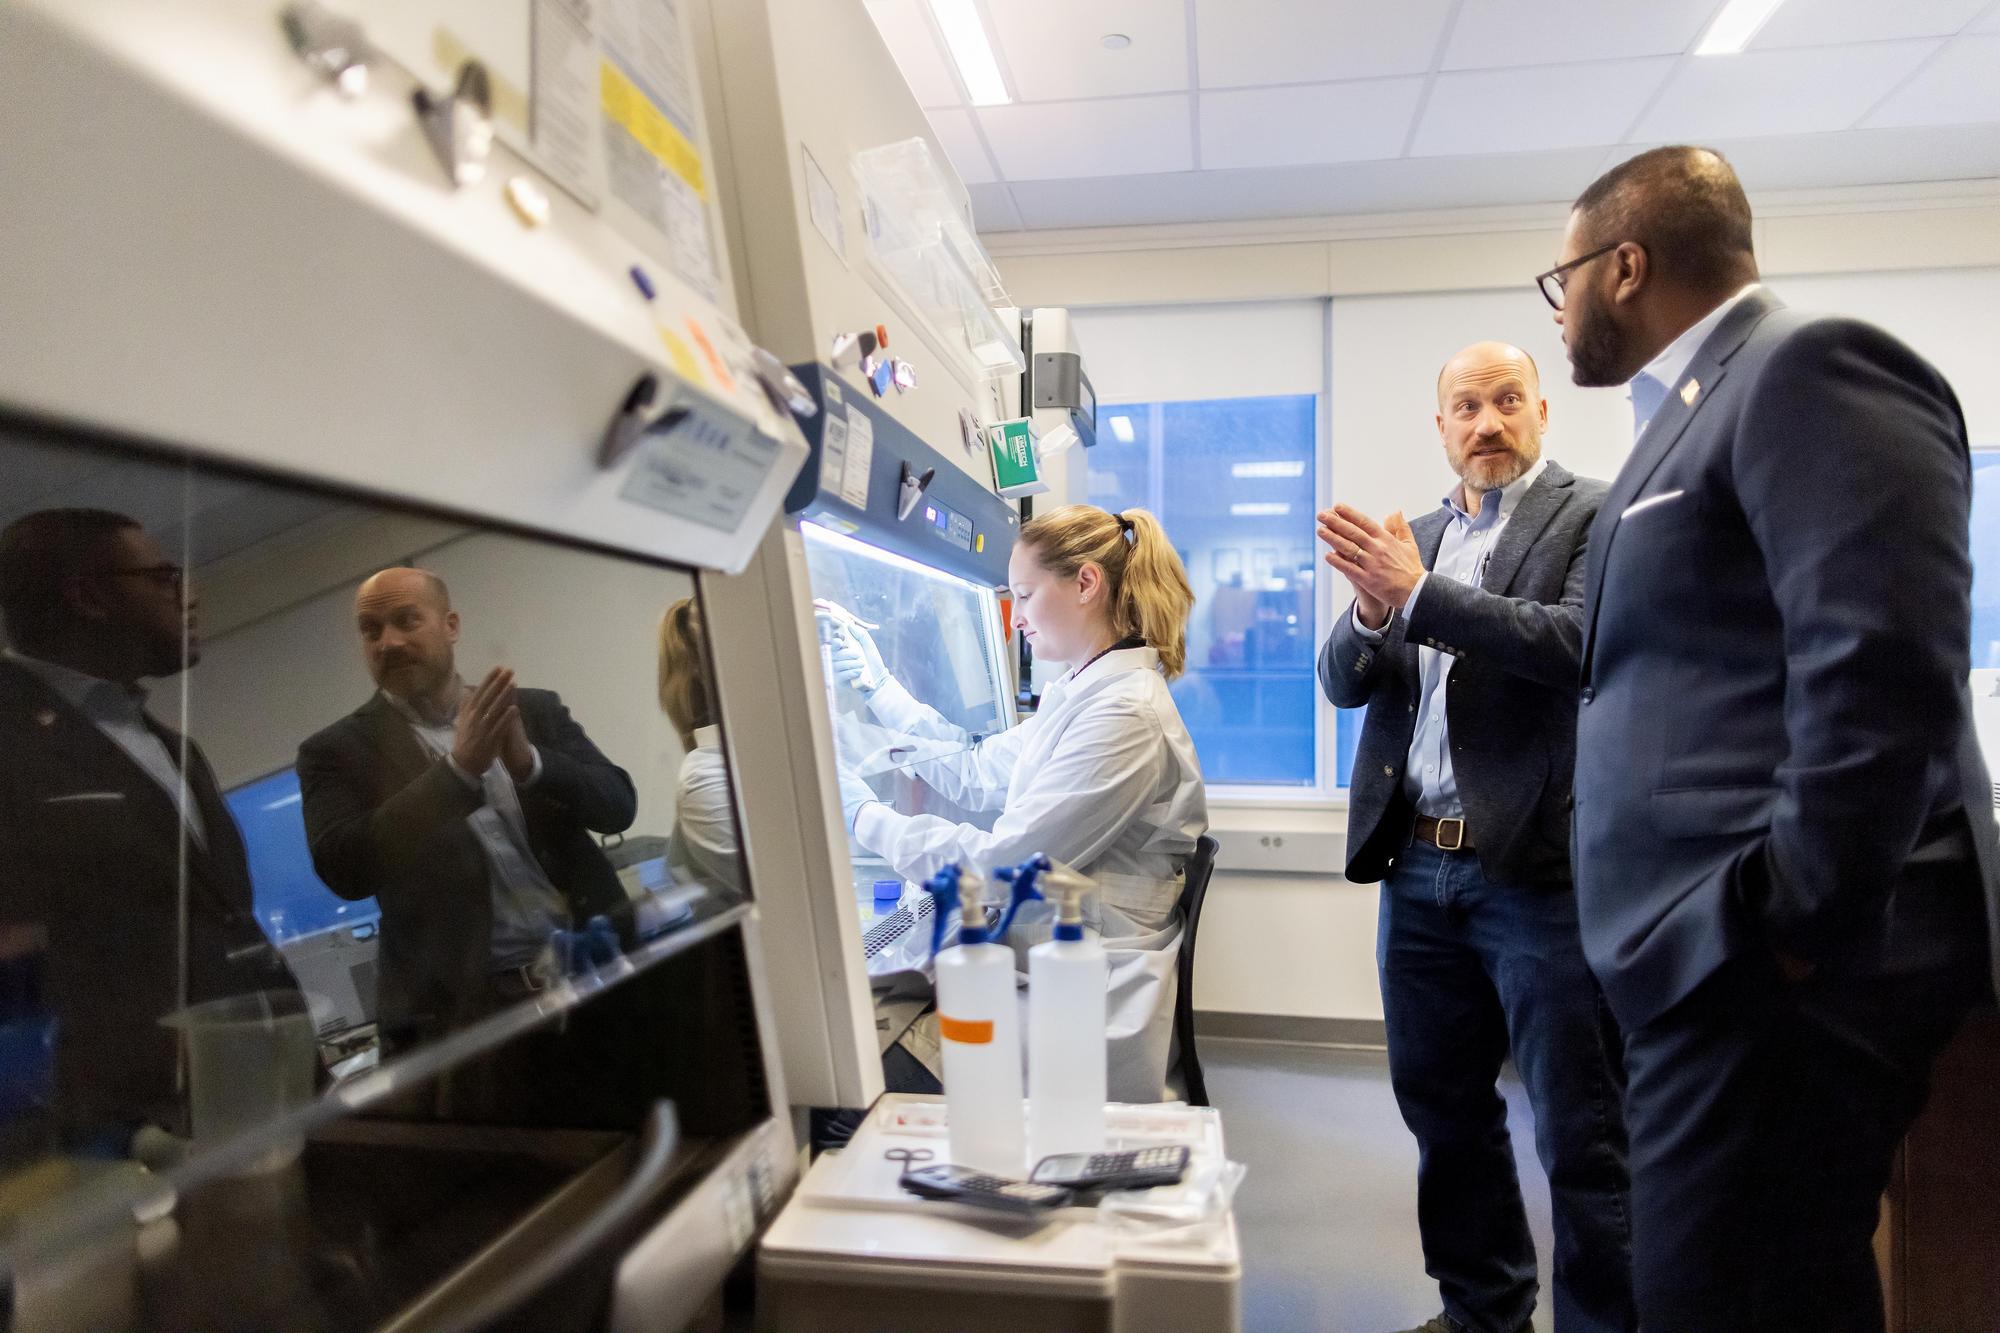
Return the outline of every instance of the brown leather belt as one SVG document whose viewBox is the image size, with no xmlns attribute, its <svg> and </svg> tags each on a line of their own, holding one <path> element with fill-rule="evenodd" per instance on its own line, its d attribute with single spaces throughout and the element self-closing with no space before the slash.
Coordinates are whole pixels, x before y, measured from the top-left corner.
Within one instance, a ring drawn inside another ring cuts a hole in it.
<svg viewBox="0 0 2000 1333">
<path fill-rule="evenodd" d="M 1418 814 L 1415 821 L 1414 835 L 1416 839 L 1448 852 L 1473 851 L 1474 844 L 1467 831 L 1463 818 L 1436 819 Z"/>
</svg>

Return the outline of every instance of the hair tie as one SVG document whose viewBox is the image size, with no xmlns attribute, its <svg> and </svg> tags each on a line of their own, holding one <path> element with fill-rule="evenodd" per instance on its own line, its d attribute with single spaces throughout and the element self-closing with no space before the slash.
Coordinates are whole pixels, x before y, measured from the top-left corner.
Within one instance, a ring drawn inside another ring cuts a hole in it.
<svg viewBox="0 0 2000 1333">
<path fill-rule="evenodd" d="M 1132 521 L 1121 513 L 1113 515 L 1119 524 L 1123 535 L 1129 538 L 1134 534 L 1134 525 Z"/>
</svg>

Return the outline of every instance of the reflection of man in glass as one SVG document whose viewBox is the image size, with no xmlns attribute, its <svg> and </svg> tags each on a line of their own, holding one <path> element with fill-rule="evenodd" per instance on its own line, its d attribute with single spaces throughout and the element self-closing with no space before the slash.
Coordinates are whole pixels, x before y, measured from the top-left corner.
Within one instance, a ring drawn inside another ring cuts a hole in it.
<svg viewBox="0 0 2000 1333">
<path fill-rule="evenodd" d="M 440 1034 L 553 983 L 550 934 L 626 904 L 622 886 L 591 833 L 621 833 L 636 816 L 632 779 L 598 750 L 553 692 L 517 687 L 512 670 L 496 666 L 474 687 L 459 677 L 454 656 L 460 622 L 443 581 L 428 571 L 397 567 L 363 582 L 354 605 L 364 660 L 379 690 L 365 705 L 304 742 L 297 758 L 305 822 L 316 871 L 332 890 L 349 900 L 376 896 L 382 912 L 377 1009 L 385 1046 L 393 1050 Z"/>
<path fill-rule="evenodd" d="M 193 741 L 163 726 L 148 713 L 141 679 L 176 676 L 199 659 L 193 602 L 181 567 L 132 518 L 99 509 L 51 509 L 23 516 L 0 534 L 0 612 L 9 645 L 0 662 L 0 947 L 17 1007 L 39 1002 L 55 1023 L 53 1107 L 58 1135 L 70 1149 L 123 1155 L 145 1125 L 185 1133 L 175 1039 L 160 1020 L 190 1003 L 263 989 L 293 989 L 291 977 L 256 925 L 245 851 L 209 765 Z M 18 1095 L 38 1080 L 27 1052 L 10 1046 L 4 1077 L 16 1112 L 38 1099 Z"/>
<path fill-rule="evenodd" d="M 705 634 L 699 605 L 689 597 L 669 606 L 660 624 L 658 683 L 660 704 L 679 735 L 685 752 L 675 792 L 675 827 L 669 843 L 668 866 L 680 882 L 741 889 L 739 849 L 728 770 L 707 673 Z"/>
</svg>

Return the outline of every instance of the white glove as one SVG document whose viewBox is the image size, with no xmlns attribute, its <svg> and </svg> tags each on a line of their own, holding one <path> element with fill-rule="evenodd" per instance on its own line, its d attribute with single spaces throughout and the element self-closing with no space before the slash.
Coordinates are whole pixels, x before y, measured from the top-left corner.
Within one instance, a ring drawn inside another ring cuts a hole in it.
<svg viewBox="0 0 2000 1333">
<path fill-rule="evenodd" d="M 851 834 L 854 830 L 857 816 L 863 805 L 879 800 L 867 783 L 842 766 L 838 773 L 844 827 Z"/>
<path fill-rule="evenodd" d="M 822 622 L 830 627 L 829 644 L 832 665 L 837 679 L 864 694 L 871 694 L 890 678 L 890 673 L 872 636 L 864 626 L 850 617 L 844 619 L 822 611 Z"/>
</svg>

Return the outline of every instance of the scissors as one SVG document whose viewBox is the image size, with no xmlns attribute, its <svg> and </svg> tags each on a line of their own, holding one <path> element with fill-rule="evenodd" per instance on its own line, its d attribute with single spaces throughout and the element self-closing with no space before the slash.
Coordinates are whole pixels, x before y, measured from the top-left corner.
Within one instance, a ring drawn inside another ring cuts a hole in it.
<svg viewBox="0 0 2000 1333">
<path fill-rule="evenodd" d="M 932 1150 L 925 1148 L 890 1148 L 883 1153 L 885 1160 L 900 1163 L 902 1174 L 907 1175 L 913 1163 L 928 1162 L 934 1158 Z"/>
</svg>

